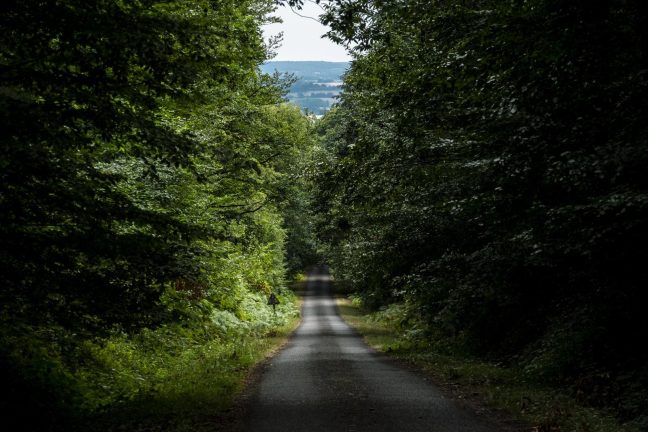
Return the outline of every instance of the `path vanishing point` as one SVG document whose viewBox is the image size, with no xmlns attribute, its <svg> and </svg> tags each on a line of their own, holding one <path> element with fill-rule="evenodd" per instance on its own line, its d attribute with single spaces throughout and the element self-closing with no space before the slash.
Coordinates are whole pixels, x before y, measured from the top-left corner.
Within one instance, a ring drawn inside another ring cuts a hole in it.
<svg viewBox="0 0 648 432">
<path fill-rule="evenodd" d="M 367 346 L 360 336 L 340 318 L 332 292 L 326 267 L 319 267 L 311 272 L 307 278 L 302 323 L 286 346 L 270 363 L 261 378 L 256 395 L 252 396 L 244 430 L 251 432 L 316 432 L 320 431 L 369 432 L 415 432 L 419 431 L 440 432 L 494 432 L 494 428 L 444 395 L 439 389 L 419 375 L 399 366 Z"/>
</svg>

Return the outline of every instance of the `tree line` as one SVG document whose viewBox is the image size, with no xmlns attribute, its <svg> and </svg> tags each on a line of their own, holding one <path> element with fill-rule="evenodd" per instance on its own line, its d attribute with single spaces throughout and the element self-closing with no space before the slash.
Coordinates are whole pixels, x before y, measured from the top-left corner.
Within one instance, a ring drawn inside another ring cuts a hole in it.
<svg viewBox="0 0 648 432">
<path fill-rule="evenodd" d="M 302 269 L 301 256 L 310 252 L 299 215 L 304 201 L 300 194 L 301 170 L 312 145 L 310 120 L 282 100 L 290 82 L 260 72 L 259 66 L 270 56 L 274 45 L 265 43 L 260 28 L 276 5 L 267 0 L 171 1 L 141 0 L 102 0 L 30 1 L 8 0 L 0 5 L 0 266 L 2 273 L 0 296 L 0 360 L 3 389 L 2 413 L 11 430 L 72 430 L 82 418 L 145 398 L 185 400 L 188 392 L 198 393 L 210 376 L 204 362 L 242 363 L 253 338 L 277 331 L 296 310 L 291 295 L 285 289 L 287 273 Z M 271 315 L 264 301 L 272 291 L 283 300 L 276 317 Z M 204 377 L 187 376 L 202 366 Z"/>
<path fill-rule="evenodd" d="M 531 380 L 567 386 L 583 403 L 612 407 L 621 419 L 646 419 L 648 404 L 645 391 L 648 361 L 639 346 L 648 329 L 645 298 L 648 231 L 647 135 L 648 5 L 634 0 L 599 2 L 542 0 L 392 1 L 326 2 L 325 21 L 333 28 L 328 36 L 351 47 L 356 56 L 345 76 L 341 102 L 317 126 L 323 151 L 316 179 L 316 212 L 319 216 L 318 228 L 336 277 L 362 293 L 365 305 L 374 309 L 401 302 L 407 311 L 402 324 L 416 342 L 452 352 L 460 352 L 520 367 Z"/>
</svg>

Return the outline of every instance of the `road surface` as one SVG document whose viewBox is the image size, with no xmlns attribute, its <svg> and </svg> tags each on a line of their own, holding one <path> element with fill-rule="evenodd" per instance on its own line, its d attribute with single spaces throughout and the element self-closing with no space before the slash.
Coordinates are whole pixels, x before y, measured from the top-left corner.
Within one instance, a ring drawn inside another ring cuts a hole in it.
<svg viewBox="0 0 648 432">
<path fill-rule="evenodd" d="M 437 432 L 492 432 L 494 429 L 446 397 L 434 386 L 419 376 L 390 362 L 370 349 L 358 335 L 340 318 L 331 292 L 328 273 L 323 266 L 309 273 L 303 307 L 303 320 L 290 342 L 271 362 L 262 376 L 256 395 L 252 397 L 244 429 L 251 432 L 316 432 L 320 431 L 335 432 L 385 431 L 412 432 L 424 431 Z"/>
</svg>

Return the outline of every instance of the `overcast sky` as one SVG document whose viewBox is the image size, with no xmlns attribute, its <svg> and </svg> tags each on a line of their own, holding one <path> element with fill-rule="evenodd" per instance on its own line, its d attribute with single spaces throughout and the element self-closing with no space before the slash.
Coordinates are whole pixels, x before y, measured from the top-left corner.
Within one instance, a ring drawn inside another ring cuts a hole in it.
<svg viewBox="0 0 648 432">
<path fill-rule="evenodd" d="M 277 51 L 278 55 L 273 60 L 305 60 L 342 61 L 349 61 L 350 57 L 342 47 L 325 38 L 320 37 L 329 29 L 320 23 L 308 18 L 303 18 L 292 12 L 288 6 L 278 8 L 275 14 L 283 19 L 283 23 L 264 26 L 264 38 L 266 39 L 283 31 L 283 44 Z M 296 11 L 301 15 L 316 18 L 322 13 L 321 7 L 313 3 L 305 2 L 304 9 Z"/>
</svg>

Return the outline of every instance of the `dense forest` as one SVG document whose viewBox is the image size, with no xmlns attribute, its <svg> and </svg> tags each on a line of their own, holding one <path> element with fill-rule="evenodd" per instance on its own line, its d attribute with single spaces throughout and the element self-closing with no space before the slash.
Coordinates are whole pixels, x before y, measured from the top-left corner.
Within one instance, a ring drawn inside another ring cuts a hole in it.
<svg viewBox="0 0 648 432">
<path fill-rule="evenodd" d="M 0 223 L 2 283 L 0 298 L 0 372 L 2 379 L 3 430 L 72 430 L 94 415 L 114 416 L 117 411 L 154 401 L 165 416 L 179 409 L 221 400 L 238 385 L 235 371 L 249 363 L 262 336 L 275 333 L 297 313 L 294 296 L 285 289 L 287 272 L 302 268 L 300 254 L 308 251 L 306 228 L 301 225 L 300 173 L 312 147 L 311 122 L 294 107 L 282 103 L 286 84 L 258 70 L 272 47 L 264 44 L 260 28 L 275 5 L 265 0 L 173 1 L 35 1 L 9 0 L 0 5 L 0 114 L 1 118 Z M 275 316 L 266 304 L 266 297 L 273 291 L 282 301 Z"/>
<path fill-rule="evenodd" d="M 567 387 L 586 404 L 611 407 L 620 418 L 648 427 L 648 358 L 640 345 L 648 333 L 645 293 L 648 282 L 648 176 L 648 103 L 648 3 L 638 0 L 617 0 L 604 2 L 541 0 L 473 0 L 457 2 L 411 0 L 405 2 L 359 1 L 329 3 L 325 19 L 332 27 L 331 38 L 354 47 L 355 58 L 345 78 L 341 101 L 317 126 L 325 151 L 317 181 L 317 222 L 336 276 L 361 292 L 364 303 L 373 309 L 401 303 L 402 324 L 413 340 L 450 352 L 461 352 L 524 368 L 527 378 Z"/>
<path fill-rule="evenodd" d="M 329 38 L 348 47 L 353 56 L 337 105 L 318 121 L 285 102 L 292 80 L 262 72 L 278 41 L 263 42 L 261 28 L 275 7 L 299 6 L 300 1 L 246 0 L 5 0 L 0 7 L 0 269 L 0 360 L 2 425 L 9 430 L 105 430 L 139 421 L 151 414 L 170 431 L 199 407 L 207 417 L 223 408 L 269 339 L 283 332 L 298 315 L 297 298 L 286 285 L 308 265 L 326 259 L 340 287 L 356 291 L 366 308 L 378 310 L 397 305 L 402 330 L 413 344 L 521 368 L 527 378 L 569 390 L 583 405 L 608 409 L 620 420 L 648 429 L 648 359 L 641 346 L 648 329 L 644 289 L 648 286 L 648 103 L 648 5 L 645 1 L 475 0 L 456 1 L 322 0 L 323 21 L 330 26 Z M 275 314 L 265 301 L 271 292 L 281 300 Z"/>
</svg>

